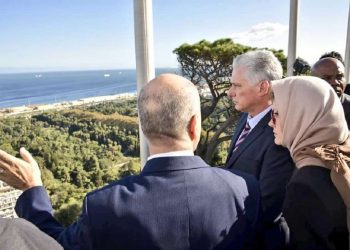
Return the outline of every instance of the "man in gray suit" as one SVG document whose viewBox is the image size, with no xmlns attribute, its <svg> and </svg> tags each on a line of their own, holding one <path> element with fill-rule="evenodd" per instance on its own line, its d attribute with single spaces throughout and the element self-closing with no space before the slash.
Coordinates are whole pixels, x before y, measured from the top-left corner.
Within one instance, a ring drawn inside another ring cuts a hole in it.
<svg viewBox="0 0 350 250">
<path fill-rule="evenodd" d="M 232 100 L 236 110 L 244 112 L 239 121 L 234 134 L 226 163 L 226 167 L 230 169 L 237 169 L 253 175 L 259 182 L 261 191 L 263 210 L 263 225 L 262 242 L 258 249 L 282 249 L 288 245 L 289 239 L 289 231 L 282 215 L 282 206 L 285 195 L 286 185 L 290 178 L 294 169 L 294 164 L 287 149 L 280 146 L 275 145 L 273 131 L 268 125 L 271 118 L 270 81 L 282 78 L 282 66 L 272 52 L 264 50 L 251 51 L 236 57 L 233 63 L 233 68 L 231 80 L 232 85 L 227 94 Z"/>
<path fill-rule="evenodd" d="M 64 250 L 54 239 L 42 232 L 35 226 L 29 222 L 23 219 L 18 218 L 14 219 L 10 219 L 0 218 L 0 250 L 48 250 L 46 249 L 54 250 Z"/>
</svg>

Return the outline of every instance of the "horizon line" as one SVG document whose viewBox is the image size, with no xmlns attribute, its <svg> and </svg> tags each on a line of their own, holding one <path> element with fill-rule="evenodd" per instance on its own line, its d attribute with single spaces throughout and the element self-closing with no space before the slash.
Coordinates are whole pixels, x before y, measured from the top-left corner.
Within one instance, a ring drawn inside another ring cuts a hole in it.
<svg viewBox="0 0 350 250">
<path fill-rule="evenodd" d="M 6 70 L 2 71 L 0 67 L 0 74 L 17 74 L 36 73 L 46 73 L 65 72 L 72 72 L 91 71 L 112 71 L 120 70 L 118 71 L 132 70 L 136 70 L 136 68 L 107 68 L 103 69 L 99 68 L 94 69 L 88 68 L 90 69 L 45 69 L 41 70 L 37 69 L 32 69 L 24 70 L 26 69 L 16 71 L 8 70 Z M 155 67 L 155 70 L 160 69 L 181 69 L 178 67 L 172 67 L 168 66 L 170 67 Z"/>
</svg>

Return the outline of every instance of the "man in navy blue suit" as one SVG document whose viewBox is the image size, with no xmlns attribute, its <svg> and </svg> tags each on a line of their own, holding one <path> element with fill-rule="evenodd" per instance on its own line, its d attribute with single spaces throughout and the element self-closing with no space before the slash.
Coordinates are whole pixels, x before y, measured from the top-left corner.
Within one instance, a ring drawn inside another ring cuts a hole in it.
<svg viewBox="0 0 350 250">
<path fill-rule="evenodd" d="M 45 189 L 42 185 L 38 165 L 24 147 L 20 151 L 23 160 L 15 158 L 0 150 L 0 166 L 3 170 L 0 178 L 9 184 L 24 191 L 17 201 L 16 210 L 19 216 L 28 220 L 62 244 L 67 249 L 173 249 L 249 249 L 254 242 L 256 228 L 259 222 L 260 204 L 258 183 L 252 178 L 239 176 L 227 170 L 208 166 L 200 157 L 192 155 L 199 141 L 201 129 L 200 99 L 195 86 L 183 77 L 164 73 L 144 86 L 138 97 L 138 109 L 142 130 L 147 138 L 151 155 L 140 175 L 126 177 L 90 193 L 85 197 L 80 218 L 73 224 L 64 229 L 52 216 L 52 207 Z"/>
<path fill-rule="evenodd" d="M 264 50 L 259 50 L 255 51 L 251 51 L 236 57 L 233 63 L 233 68 L 231 80 L 232 85 L 227 94 L 232 100 L 236 110 L 244 112 L 239 121 L 234 134 L 226 163 L 226 167 L 230 169 L 237 169 L 253 175 L 259 181 L 262 199 L 263 215 L 263 233 L 261 238 L 262 242 L 259 246 L 259 249 L 283 249 L 288 246 L 289 238 L 289 230 L 282 215 L 282 205 L 285 197 L 286 185 L 290 178 L 295 167 L 288 150 L 280 146 L 275 145 L 273 131 L 268 125 L 271 118 L 270 95 L 270 81 L 282 78 L 282 66 L 272 52 Z"/>
</svg>

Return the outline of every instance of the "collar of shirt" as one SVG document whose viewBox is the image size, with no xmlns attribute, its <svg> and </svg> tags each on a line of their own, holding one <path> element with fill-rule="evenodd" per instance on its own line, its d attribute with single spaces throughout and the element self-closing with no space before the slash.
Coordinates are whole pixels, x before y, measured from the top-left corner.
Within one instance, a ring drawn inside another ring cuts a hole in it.
<svg viewBox="0 0 350 250">
<path fill-rule="evenodd" d="M 194 155 L 193 151 L 189 150 L 185 150 L 183 151 L 174 151 L 165 153 L 155 154 L 148 157 L 147 160 L 150 160 L 155 158 L 166 157 L 171 157 L 188 156 L 194 156 Z"/>
<path fill-rule="evenodd" d="M 267 108 L 255 116 L 253 117 L 252 118 L 249 114 L 248 116 L 247 121 L 251 129 L 252 130 L 260 121 L 271 109 L 271 106 L 268 106 Z"/>
</svg>

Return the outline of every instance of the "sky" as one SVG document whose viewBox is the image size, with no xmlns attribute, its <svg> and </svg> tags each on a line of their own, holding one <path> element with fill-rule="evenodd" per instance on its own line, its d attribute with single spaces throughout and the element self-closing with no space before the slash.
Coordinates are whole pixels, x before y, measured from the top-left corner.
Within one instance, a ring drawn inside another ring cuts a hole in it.
<svg viewBox="0 0 350 250">
<path fill-rule="evenodd" d="M 133 0 L 66 0 L 54 1 L 32 0 L 0 0 L 0 73 L 10 72 L 102 69 L 135 69 Z M 222 38 L 232 38 L 235 42 L 256 47 L 266 47 L 283 50 L 287 55 L 288 41 L 289 9 L 290 0 L 153 0 L 154 59 L 156 67 L 178 67 L 175 55 L 172 51 L 184 43 L 192 44 L 204 39 L 212 42 Z M 299 0 L 299 10 L 297 55 L 312 64 L 324 53 L 334 50 L 344 55 L 349 11 L 349 0 Z"/>
</svg>

